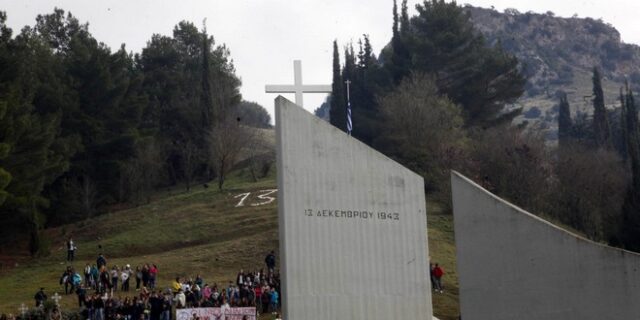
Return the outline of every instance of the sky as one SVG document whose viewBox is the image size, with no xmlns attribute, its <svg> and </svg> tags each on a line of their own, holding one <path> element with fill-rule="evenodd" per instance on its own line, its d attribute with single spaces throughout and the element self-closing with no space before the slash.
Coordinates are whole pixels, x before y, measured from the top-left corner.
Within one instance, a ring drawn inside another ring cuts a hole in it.
<svg viewBox="0 0 640 320">
<path fill-rule="evenodd" d="M 115 52 L 123 42 L 128 50 L 139 54 L 153 34 L 171 35 L 174 25 L 183 20 L 191 21 L 199 28 L 206 17 L 207 32 L 213 36 L 217 44 L 225 43 L 230 50 L 237 74 L 242 80 L 241 92 L 245 100 L 257 102 L 266 108 L 273 117 L 273 100 L 277 95 L 264 93 L 265 84 L 293 84 L 293 60 L 302 60 L 302 75 L 304 84 L 330 84 L 332 77 L 332 42 L 336 39 L 341 47 L 352 41 L 355 46 L 363 34 L 368 34 L 374 50 L 377 54 L 391 39 L 392 13 L 392 0 L 163 0 L 0 0 L 0 9 L 7 12 L 9 25 L 17 34 L 24 25 L 34 26 L 36 14 L 52 13 L 55 6 L 70 12 L 82 22 L 88 22 L 90 31 L 97 40 L 105 43 Z M 457 2 L 488 8 L 493 6 L 501 12 L 506 8 L 514 8 L 521 12 L 532 11 L 542 13 L 552 10 L 557 16 L 570 17 L 576 14 L 581 17 L 601 18 L 618 29 L 624 42 L 640 44 L 640 20 L 636 17 L 640 9 L 640 0 L 467 0 Z M 323 94 L 304 94 L 305 109 L 312 111 L 322 103 L 327 96 Z M 408 0 L 410 15 L 415 13 L 415 4 L 423 2 L 418 0 Z M 282 94 L 293 101 L 293 94 Z"/>
</svg>

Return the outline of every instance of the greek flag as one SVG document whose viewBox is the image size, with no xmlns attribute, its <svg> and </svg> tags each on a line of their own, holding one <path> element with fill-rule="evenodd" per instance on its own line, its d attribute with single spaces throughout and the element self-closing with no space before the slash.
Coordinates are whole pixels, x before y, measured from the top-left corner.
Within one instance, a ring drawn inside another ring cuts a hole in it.
<svg viewBox="0 0 640 320">
<path fill-rule="evenodd" d="M 351 135 L 352 129 L 352 118 L 351 111 L 350 100 L 347 105 L 347 131 L 349 135 Z"/>
</svg>

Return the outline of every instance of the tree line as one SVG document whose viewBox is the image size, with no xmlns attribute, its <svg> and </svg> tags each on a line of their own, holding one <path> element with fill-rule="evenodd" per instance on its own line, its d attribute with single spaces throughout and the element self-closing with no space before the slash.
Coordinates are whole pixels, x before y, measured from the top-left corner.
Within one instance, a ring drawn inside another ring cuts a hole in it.
<svg viewBox="0 0 640 320">
<path fill-rule="evenodd" d="M 346 131 L 346 80 L 351 80 L 351 101 L 353 124 L 353 136 L 395 159 L 424 177 L 427 195 L 445 208 L 450 208 L 449 170 L 454 169 L 462 172 L 489 190 L 533 212 L 582 232 L 589 238 L 634 250 L 640 249 L 640 152 L 635 103 L 631 89 L 621 90 L 621 108 L 605 108 L 599 70 L 594 67 L 593 86 L 593 115 L 578 114 L 572 119 L 566 96 L 561 97 L 558 117 L 560 142 L 558 146 L 549 145 L 540 132 L 524 123 L 514 124 L 513 120 L 521 113 L 513 104 L 523 94 L 526 83 L 522 63 L 503 49 L 499 41 L 492 45 L 474 27 L 467 12 L 455 3 L 442 0 L 426 0 L 416 6 L 417 15 L 409 17 L 406 0 L 398 6 L 394 0 L 392 38 L 377 58 L 374 54 L 367 35 L 356 42 L 358 50 L 348 43 L 341 52 L 337 42 L 333 42 L 333 92 L 328 101 L 331 124 Z"/>
<path fill-rule="evenodd" d="M 4 225 L 3 240 L 29 237 L 29 248 L 32 255 L 41 252 L 44 241 L 40 235 L 43 227 L 91 217 L 104 211 L 111 205 L 125 203 L 136 205 L 147 202 L 158 188 L 184 184 L 187 190 L 197 182 L 216 179 L 222 189 L 226 174 L 242 158 L 258 157 L 255 165 L 271 161 L 269 156 L 259 154 L 264 148 L 254 147 L 260 141 L 254 127 L 270 127 L 270 118 L 265 109 L 254 103 L 242 101 L 239 89 L 241 83 L 235 72 L 229 49 L 224 45 L 217 45 L 204 26 L 200 30 L 192 22 L 182 21 L 176 25 L 171 36 L 154 34 L 139 54 L 128 53 L 124 45 L 114 51 L 93 37 L 88 27 L 71 14 L 56 8 L 53 13 L 36 16 L 35 26 L 26 26 L 15 35 L 6 24 L 7 14 L 0 11 L 0 224 Z M 253 147 L 250 155 L 243 155 L 249 145 Z"/>
</svg>

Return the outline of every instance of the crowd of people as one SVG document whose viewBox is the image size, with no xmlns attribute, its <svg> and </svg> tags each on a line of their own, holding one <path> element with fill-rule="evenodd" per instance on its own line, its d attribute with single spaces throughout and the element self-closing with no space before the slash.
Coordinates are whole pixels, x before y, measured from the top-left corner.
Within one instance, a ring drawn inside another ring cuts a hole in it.
<svg viewBox="0 0 640 320">
<path fill-rule="evenodd" d="M 149 263 L 132 268 L 128 263 L 122 267 L 115 265 L 108 267 L 106 259 L 103 254 L 99 254 L 94 265 L 86 264 L 82 271 L 84 277 L 71 266 L 67 266 L 60 278 L 60 285 L 64 286 L 65 295 L 76 293 L 81 314 L 84 319 L 99 320 L 109 319 L 140 320 L 170 320 L 172 309 L 217 307 L 223 310 L 235 307 L 255 307 L 257 313 L 277 313 L 280 309 L 280 273 L 275 269 L 276 261 L 275 253 L 271 251 L 264 259 L 266 267 L 248 272 L 241 270 L 237 273 L 235 281 L 231 280 L 228 284 L 208 283 L 199 273 L 193 277 L 176 277 L 169 287 L 164 289 L 156 288 L 159 270 L 156 264 Z M 445 272 L 439 264 L 430 263 L 430 278 L 433 290 L 437 293 L 444 293 L 442 278 Z M 48 298 L 42 287 L 34 296 L 36 307 L 41 307 Z M 72 261 L 74 257 L 73 252 L 68 252 L 68 260 Z M 73 243 L 69 238 L 68 247 L 75 251 Z M 129 284 L 135 280 L 135 287 Z"/>
<path fill-rule="evenodd" d="M 100 253 L 95 264 L 91 265 L 87 263 L 83 269 L 84 279 L 80 273 L 71 266 L 67 266 L 60 278 L 60 285 L 63 285 L 65 294 L 69 294 L 74 292 L 79 288 L 88 289 L 92 289 L 99 293 L 111 293 L 119 291 L 129 292 L 131 279 L 135 278 L 135 289 L 140 290 L 141 286 L 152 290 L 156 288 L 156 281 L 158 273 L 158 267 L 154 264 L 145 264 L 141 266 L 137 266 L 134 271 L 129 264 L 122 267 L 115 265 L 108 268 L 106 258 Z"/>
<path fill-rule="evenodd" d="M 79 310 L 84 319 L 99 320 L 109 319 L 162 320 L 170 320 L 172 309 L 207 307 L 218 307 L 222 309 L 237 307 L 255 307 L 257 313 L 277 312 L 280 308 L 280 274 L 275 268 L 276 262 L 275 254 L 272 250 L 265 258 L 266 267 L 249 272 L 241 270 L 237 273 L 235 281 L 231 280 L 228 284 L 208 283 L 199 273 L 193 277 L 176 277 L 169 287 L 163 289 L 157 288 L 158 266 L 150 263 L 138 266 L 134 269 L 128 264 L 122 267 L 116 265 L 108 266 L 107 261 L 103 254 L 99 254 L 94 265 L 86 264 L 81 272 L 68 265 L 60 278 L 60 285 L 64 286 L 64 293 L 77 295 Z M 41 307 L 48 298 L 43 288 L 34 295 L 37 307 Z M 135 289 L 132 282 L 132 277 L 135 281 Z"/>
</svg>

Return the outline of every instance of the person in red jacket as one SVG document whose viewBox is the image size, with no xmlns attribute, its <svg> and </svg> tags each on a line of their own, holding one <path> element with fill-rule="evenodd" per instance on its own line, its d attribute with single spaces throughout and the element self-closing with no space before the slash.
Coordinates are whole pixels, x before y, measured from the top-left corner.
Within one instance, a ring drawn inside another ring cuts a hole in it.
<svg viewBox="0 0 640 320">
<path fill-rule="evenodd" d="M 444 272 L 442 268 L 436 263 L 434 268 L 433 270 L 433 274 L 435 282 L 435 291 L 438 292 L 443 293 L 443 289 L 441 279 L 444 274 Z"/>
</svg>

